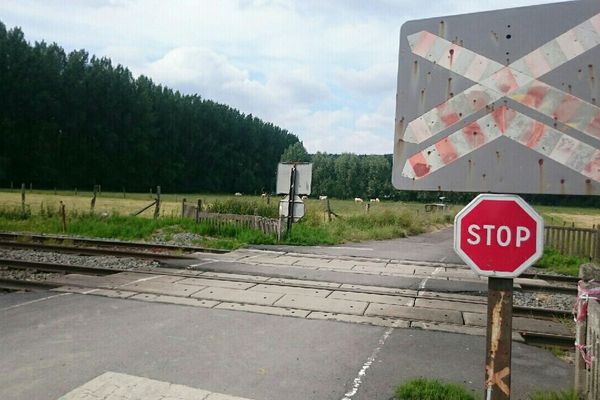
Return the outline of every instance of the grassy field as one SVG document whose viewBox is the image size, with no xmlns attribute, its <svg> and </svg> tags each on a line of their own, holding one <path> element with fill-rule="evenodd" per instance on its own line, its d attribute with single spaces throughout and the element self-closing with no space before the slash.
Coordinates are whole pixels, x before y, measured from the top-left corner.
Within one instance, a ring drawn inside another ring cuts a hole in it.
<svg viewBox="0 0 600 400">
<path fill-rule="evenodd" d="M 249 230 L 232 227 L 218 231 L 208 226 L 195 224 L 191 221 L 180 219 L 182 198 L 186 198 L 188 202 L 194 204 L 201 199 L 205 207 L 218 207 L 222 213 L 243 203 L 260 210 L 262 214 L 277 215 L 279 197 L 273 197 L 268 205 L 266 199 L 259 196 L 236 197 L 232 195 L 162 194 L 161 217 L 157 220 L 152 219 L 153 206 L 136 218 L 130 215 L 151 203 L 156 195 L 144 194 L 126 194 L 124 199 L 123 193 L 102 193 L 97 197 L 94 214 L 90 213 L 91 193 L 73 192 L 35 191 L 26 193 L 26 215 L 22 216 L 20 191 L 2 191 L 0 195 L 0 230 L 57 233 L 63 231 L 58 211 L 60 202 L 64 202 L 68 216 L 66 233 L 99 237 L 111 237 L 128 240 L 146 240 L 155 238 L 157 234 L 169 237 L 182 232 L 191 232 L 204 236 L 196 243 L 214 247 L 233 248 L 248 244 L 273 243 L 274 238 Z M 309 198 L 306 203 L 306 214 L 302 221 L 295 225 L 291 235 L 286 238 L 285 243 L 310 245 L 317 244 L 334 244 L 352 241 L 387 239 L 417 234 L 448 226 L 460 207 L 452 207 L 444 212 L 425 213 L 422 204 L 393 202 L 372 203 L 368 214 L 363 204 L 347 200 L 330 200 L 331 209 L 340 217 L 328 222 L 326 210 L 326 202 Z"/>
<path fill-rule="evenodd" d="M 258 209 L 260 215 L 276 216 L 279 197 L 272 197 L 268 205 L 266 199 L 259 196 L 243 196 L 204 194 L 162 194 L 161 218 L 153 220 L 153 206 L 136 218 L 130 215 L 151 203 L 156 195 L 148 193 L 127 194 L 119 193 L 102 193 L 98 195 L 94 214 L 90 213 L 91 192 L 35 191 L 26 193 L 26 215 L 22 215 L 20 191 L 0 190 L 0 231 L 23 231 L 35 233 L 64 233 L 58 210 L 60 201 L 64 202 L 67 212 L 67 234 L 128 240 L 170 240 L 183 233 L 194 233 L 193 244 L 217 248 L 236 248 L 249 244 L 275 244 L 275 238 L 253 230 L 230 226 L 219 229 L 206 224 L 195 224 L 192 220 L 180 218 L 182 198 L 195 205 L 199 198 L 207 208 L 217 208 L 219 212 L 234 212 L 242 206 L 249 210 Z M 367 214 L 364 203 L 356 203 L 351 200 L 330 199 L 331 209 L 340 217 L 328 222 L 326 210 L 326 202 L 309 198 L 305 201 L 306 215 L 300 223 L 295 224 L 291 234 L 285 238 L 284 243 L 289 244 L 314 245 L 389 239 L 414 235 L 450 226 L 456 214 L 464 205 L 452 205 L 447 211 L 426 213 L 422 203 L 386 202 L 372 203 Z M 544 217 L 546 224 L 588 227 L 600 223 L 600 210 L 578 208 L 533 206 Z M 554 251 L 548 249 L 538 266 L 563 273 L 577 274 L 579 264 L 584 260 L 563 256 Z"/>
</svg>

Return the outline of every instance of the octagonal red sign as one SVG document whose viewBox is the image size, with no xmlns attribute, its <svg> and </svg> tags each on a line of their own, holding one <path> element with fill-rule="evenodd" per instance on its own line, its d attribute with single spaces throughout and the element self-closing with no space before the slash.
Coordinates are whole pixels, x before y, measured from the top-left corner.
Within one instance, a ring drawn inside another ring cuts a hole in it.
<svg viewBox="0 0 600 400">
<path fill-rule="evenodd" d="M 454 248 L 458 255 L 479 275 L 501 277 L 515 277 L 519 275 L 541 257 L 543 253 L 543 220 L 520 196 L 510 195 L 481 194 L 459 212 L 455 218 L 454 237 Z"/>
</svg>

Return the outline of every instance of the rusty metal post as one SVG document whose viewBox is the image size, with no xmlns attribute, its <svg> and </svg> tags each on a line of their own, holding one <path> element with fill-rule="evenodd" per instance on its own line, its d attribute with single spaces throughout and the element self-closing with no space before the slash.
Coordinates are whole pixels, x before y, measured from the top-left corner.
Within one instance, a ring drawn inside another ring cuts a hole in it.
<svg viewBox="0 0 600 400">
<path fill-rule="evenodd" d="M 587 318 L 580 318 L 583 314 L 584 302 L 580 297 L 577 302 L 576 326 L 575 357 L 575 368 L 574 387 L 577 394 L 582 398 L 586 398 L 585 395 L 587 391 L 587 367 L 583 355 L 578 347 L 579 346 L 586 346 L 587 338 Z M 578 290 L 578 297 L 583 295 L 582 288 L 581 285 Z"/>
<path fill-rule="evenodd" d="M 513 285 L 513 279 L 489 277 L 488 282 L 488 301 L 487 324 L 486 355 L 486 378 L 484 399 L 489 400 L 510 400 L 511 376 L 512 327 Z"/>
</svg>

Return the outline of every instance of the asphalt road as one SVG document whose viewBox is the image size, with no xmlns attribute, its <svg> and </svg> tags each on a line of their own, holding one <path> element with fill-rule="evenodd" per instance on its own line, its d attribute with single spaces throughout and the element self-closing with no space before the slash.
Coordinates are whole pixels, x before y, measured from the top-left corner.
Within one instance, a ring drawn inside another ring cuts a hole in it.
<svg viewBox="0 0 600 400">
<path fill-rule="evenodd" d="M 397 384 L 410 377 L 423 376 L 459 381 L 476 390 L 483 388 L 484 337 L 404 329 L 394 329 L 326 321 L 310 320 L 89 296 L 46 293 L 46 300 L 38 294 L 9 294 L 0 296 L 0 398 L 19 400 L 53 400 L 107 371 L 118 372 L 256 400 L 340 400 L 357 389 L 350 399 L 388 400 Z M 552 356 L 549 352 L 515 343 L 513 350 L 513 399 L 521 399 L 533 388 L 564 388 L 571 384 L 571 367 Z M 365 364 L 371 357 L 372 363 L 368 369 Z M 367 375 L 359 376 L 362 369 Z"/>
<path fill-rule="evenodd" d="M 447 228 L 442 230 L 421 235 L 397 239 L 377 241 L 369 241 L 332 246 L 296 246 L 268 245 L 253 246 L 253 248 L 271 250 L 313 254 L 323 255 L 369 257 L 376 258 L 434 262 L 458 263 L 463 264 L 462 260 L 456 255 L 453 249 L 453 228 Z"/>
</svg>

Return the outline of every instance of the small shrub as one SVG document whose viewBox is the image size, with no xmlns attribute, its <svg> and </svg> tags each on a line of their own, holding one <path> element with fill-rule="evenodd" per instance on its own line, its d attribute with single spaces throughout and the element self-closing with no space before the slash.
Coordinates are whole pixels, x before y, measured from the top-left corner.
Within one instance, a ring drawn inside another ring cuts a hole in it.
<svg viewBox="0 0 600 400">
<path fill-rule="evenodd" d="M 562 254 L 557 250 L 550 248 L 546 248 L 542 257 L 535 265 L 537 267 L 547 269 L 554 272 L 577 276 L 579 272 L 579 266 L 587 261 L 585 259 L 573 256 L 567 256 Z"/>
<path fill-rule="evenodd" d="M 257 215 L 270 218 L 278 218 L 278 213 L 277 202 L 272 202 L 270 205 L 263 202 L 233 199 L 228 199 L 223 201 L 217 200 L 210 204 L 207 204 L 206 211 L 213 213 L 245 215 L 254 215 L 256 210 Z"/>
<path fill-rule="evenodd" d="M 396 389 L 394 400 L 475 400 L 475 396 L 463 386 L 452 383 L 445 383 L 432 379 L 417 378 L 406 382 L 398 386 Z"/>
</svg>

